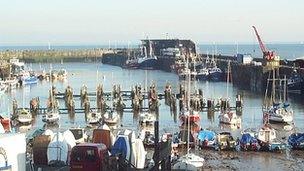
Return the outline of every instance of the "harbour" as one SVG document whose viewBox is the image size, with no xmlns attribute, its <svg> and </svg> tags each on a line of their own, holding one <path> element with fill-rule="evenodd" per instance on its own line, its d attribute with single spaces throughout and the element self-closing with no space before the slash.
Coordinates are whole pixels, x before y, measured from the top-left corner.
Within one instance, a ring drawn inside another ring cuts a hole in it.
<svg viewBox="0 0 304 171">
<path fill-rule="evenodd" d="M 1 1 L 0 52 L 0 171 L 244 171 L 269 171 L 304 170 L 304 77 L 303 2 L 267 1 L 257 0 L 253 2 L 213 0 L 163 1 L 159 0 L 149 1 L 70 1 L 48 0 L 44 2 L 28 0 L 26 1 Z"/>
<path fill-rule="evenodd" d="M 173 92 L 178 93 L 180 82 L 176 74 L 157 70 L 149 71 L 124 69 L 120 67 L 99 63 L 52 63 L 53 69 L 67 68 L 68 75 L 67 80 L 61 82 L 60 80 L 48 81 L 47 80 L 39 81 L 37 85 L 26 86 L 12 91 L 1 98 L 8 98 L 9 100 L 2 102 L 2 106 L 8 106 L 8 113 L 12 113 L 11 103 L 14 98 L 18 99 L 18 106 L 22 108 L 22 95 L 25 90 L 25 107 L 28 107 L 29 100 L 38 96 L 42 107 L 46 106 L 46 102 L 48 97 L 48 93 L 53 84 L 59 92 L 64 92 L 68 85 L 80 85 L 78 86 L 73 86 L 73 91 L 75 95 L 81 91 L 82 85 L 86 85 L 89 92 L 94 92 L 98 84 L 102 83 L 104 90 L 112 90 L 114 84 L 120 84 L 122 79 L 133 80 L 120 85 L 123 90 L 127 90 L 138 84 L 143 85 L 147 82 L 157 84 L 157 92 L 164 92 L 166 84 L 171 83 Z M 241 114 L 242 122 L 240 127 L 220 124 L 218 117 L 221 111 L 207 112 L 200 113 L 201 117 L 200 124 L 202 127 L 214 130 L 219 132 L 225 130 L 231 132 L 234 137 L 240 137 L 241 130 L 250 127 L 256 127 L 260 125 L 262 118 L 261 106 L 263 102 L 263 95 L 256 94 L 252 92 L 241 90 L 229 84 L 229 89 L 230 99 L 235 99 L 235 94 L 242 94 L 244 103 Z M 180 126 L 178 119 L 174 119 L 174 114 L 170 112 L 170 107 L 165 104 L 164 99 L 160 99 L 160 103 L 158 115 L 160 134 L 168 132 L 176 132 Z M 192 81 L 190 86 L 200 88 L 204 93 L 204 97 L 208 99 L 212 98 L 217 99 L 225 96 L 226 92 L 226 82 L 198 82 Z M 302 105 L 300 101 L 289 99 L 295 113 L 294 118 L 294 122 L 295 128 L 290 128 L 279 124 L 277 129 L 279 130 L 281 136 L 287 138 L 288 132 L 295 129 L 300 131 L 304 129 L 301 125 L 302 121 Z M 87 127 L 84 117 L 83 112 L 76 113 L 72 119 L 69 114 L 61 114 L 61 118 L 59 123 L 61 131 L 74 127 Z M 213 150 L 203 150 L 204 155 L 210 153 L 210 155 L 222 161 L 228 160 L 236 162 L 232 165 L 226 167 L 234 167 L 240 169 L 245 168 L 238 162 L 243 162 L 243 158 L 239 156 L 248 155 L 247 152 L 224 152 L 228 156 L 224 157 Z M 121 123 L 123 129 L 129 129 L 134 130 L 134 126 L 138 124 L 138 119 L 131 110 L 128 112 L 123 112 Z M 37 115 L 30 129 L 33 130 L 47 126 L 41 120 L 42 115 Z M 257 161 L 263 158 L 270 158 L 269 154 L 264 152 L 259 152 L 252 154 L 249 152 Z M 47 68 L 51 65 L 46 63 L 44 64 L 32 64 L 33 70 L 38 69 L 41 67 Z M 80 96 L 75 96 L 75 107 L 80 109 Z M 94 94 L 90 93 L 94 95 L 90 97 L 91 107 L 94 108 L 95 103 Z M 210 163 L 205 167 L 215 167 L 213 162 L 217 163 L 214 159 L 210 159 Z M 18 133 L 18 130 L 27 132 L 27 128 L 22 126 L 15 128 Z M 280 153 L 281 158 L 275 161 L 279 162 L 281 160 L 287 160 L 284 153 Z M 64 100 L 59 100 L 60 106 L 64 107 Z M 84 77 L 83 72 L 88 76 L 86 80 L 78 79 Z M 125 101 L 125 103 L 130 105 L 130 101 Z M 149 79 L 146 82 L 146 74 Z M 290 155 L 294 155 L 292 151 Z M 163 76 L 159 77 L 160 73 Z"/>
</svg>

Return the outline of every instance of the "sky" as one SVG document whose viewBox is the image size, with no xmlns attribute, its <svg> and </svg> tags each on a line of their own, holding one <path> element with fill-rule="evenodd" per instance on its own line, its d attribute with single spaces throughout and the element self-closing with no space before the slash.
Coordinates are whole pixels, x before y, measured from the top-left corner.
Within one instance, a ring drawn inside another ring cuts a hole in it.
<svg viewBox="0 0 304 171">
<path fill-rule="evenodd" d="M 141 38 L 166 38 L 166 34 L 169 38 L 191 39 L 196 42 L 201 43 L 256 43 L 256 39 L 251 26 L 255 25 L 260 33 L 264 42 L 304 42 L 304 0 L 298 0 L 67 0 L 0 0 L 0 45 L 43 45 L 49 42 L 53 45 L 89 45 L 115 43 L 119 44 L 138 43 Z"/>
</svg>

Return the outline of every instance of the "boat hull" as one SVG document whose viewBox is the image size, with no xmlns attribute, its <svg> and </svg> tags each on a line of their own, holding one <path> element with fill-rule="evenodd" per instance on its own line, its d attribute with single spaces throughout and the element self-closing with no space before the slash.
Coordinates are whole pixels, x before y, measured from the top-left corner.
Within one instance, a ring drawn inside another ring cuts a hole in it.
<svg viewBox="0 0 304 171">
<path fill-rule="evenodd" d="M 138 63 L 138 68 L 142 69 L 151 70 L 156 69 L 157 59 L 153 58 L 149 58 L 145 59 L 142 61 Z"/>
</svg>

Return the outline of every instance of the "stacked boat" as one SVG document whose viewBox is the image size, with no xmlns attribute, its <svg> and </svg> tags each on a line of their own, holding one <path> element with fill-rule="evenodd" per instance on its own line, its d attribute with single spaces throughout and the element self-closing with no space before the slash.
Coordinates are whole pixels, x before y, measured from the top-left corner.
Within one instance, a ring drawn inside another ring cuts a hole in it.
<svg viewBox="0 0 304 171">
<path fill-rule="evenodd" d="M 30 124 L 32 121 L 32 115 L 29 110 L 22 108 L 24 109 L 22 109 L 19 111 L 18 112 L 16 120 L 19 122 L 17 123 L 24 124 Z"/>
</svg>

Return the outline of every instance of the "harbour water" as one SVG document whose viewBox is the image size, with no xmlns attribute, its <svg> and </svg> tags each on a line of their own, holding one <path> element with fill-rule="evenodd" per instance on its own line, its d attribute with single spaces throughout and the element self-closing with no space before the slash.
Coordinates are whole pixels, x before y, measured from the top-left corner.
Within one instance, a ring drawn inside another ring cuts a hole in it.
<svg viewBox="0 0 304 171">
<path fill-rule="evenodd" d="M 156 83 L 157 87 L 159 93 L 163 92 L 166 83 L 171 83 L 174 92 L 178 93 L 179 84 L 184 82 L 180 82 L 177 75 L 173 73 L 166 72 L 155 70 L 151 71 L 137 70 L 129 70 L 114 66 L 106 65 L 99 63 L 62 63 L 52 64 L 52 69 L 57 69 L 66 68 L 69 74 L 67 80 L 63 82 L 59 81 L 52 82 L 44 80 L 35 85 L 27 86 L 19 89 L 13 90 L 1 97 L 1 113 L 6 113 L 12 110 L 12 100 L 16 98 L 19 107 L 29 107 L 29 100 L 35 97 L 39 97 L 41 107 L 46 107 L 46 103 L 48 96 L 48 91 L 53 84 L 59 92 L 64 92 L 68 85 L 72 86 L 74 94 L 79 94 L 81 86 L 86 85 L 89 92 L 94 92 L 100 82 L 104 87 L 104 91 L 111 92 L 113 84 L 120 84 L 123 90 L 131 90 L 131 87 L 137 84 L 144 86 L 146 81 L 148 86 L 152 83 Z M 235 88 L 232 84 L 228 84 L 228 96 L 233 107 L 235 100 L 235 94 L 243 94 L 244 106 L 241 116 L 242 120 L 242 126 L 239 130 L 250 127 L 256 127 L 262 124 L 262 110 L 263 94 L 257 94 Z M 192 90 L 196 87 L 202 89 L 206 99 L 210 98 L 217 99 L 227 97 L 227 83 L 223 82 L 207 82 L 191 82 Z M 179 122 L 175 123 L 173 115 L 170 112 L 169 107 L 164 104 L 164 100 L 161 100 L 160 104 L 159 117 L 161 130 L 172 132 L 179 126 Z M 294 122 L 297 130 L 304 130 L 304 106 L 303 101 L 289 97 L 289 101 L 294 111 Z M 209 114 L 201 112 L 201 126 L 204 128 L 209 127 L 217 130 L 219 125 L 218 117 L 219 113 Z M 67 115 L 62 116 L 60 126 L 68 128 L 72 125 L 77 126 L 83 126 L 85 123 L 83 114 L 76 114 L 74 121 L 70 121 Z M 134 125 L 132 113 L 127 113 L 123 115 L 122 125 L 132 128 Z M 39 70 L 43 67 L 46 71 L 50 69 L 50 64 L 31 64 L 32 70 Z M 33 127 L 39 128 L 43 125 L 41 118 L 37 118 Z M 95 106 L 96 100 L 90 98 L 91 107 Z M 76 108 L 80 106 L 80 99 L 76 99 Z M 64 107 L 64 101 L 60 100 L 61 107 Z M 127 106 L 131 104 L 126 101 Z M 112 104 L 108 101 L 108 105 Z"/>
</svg>

